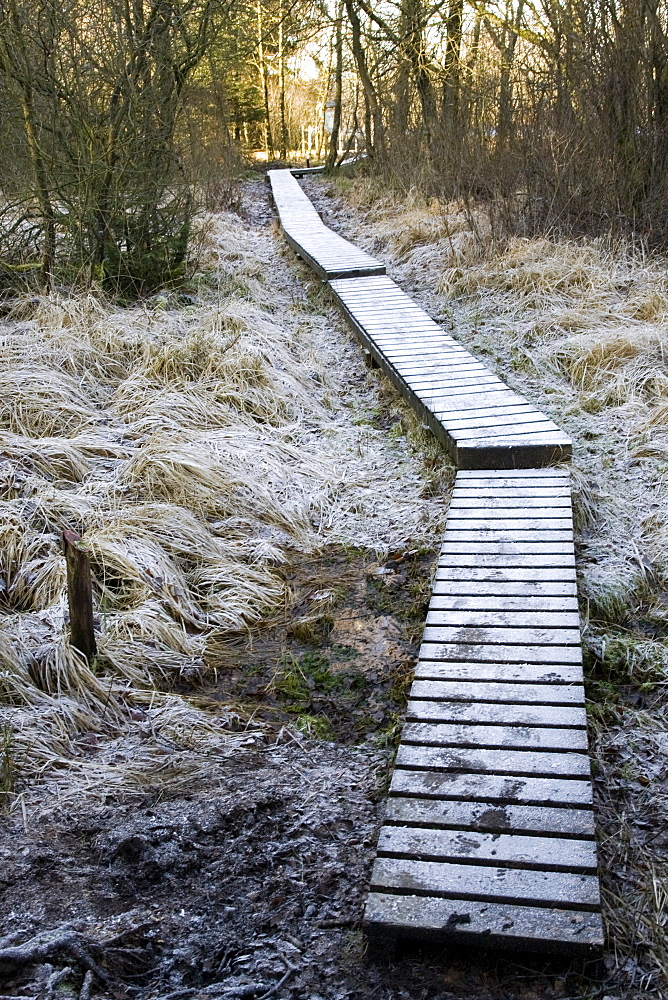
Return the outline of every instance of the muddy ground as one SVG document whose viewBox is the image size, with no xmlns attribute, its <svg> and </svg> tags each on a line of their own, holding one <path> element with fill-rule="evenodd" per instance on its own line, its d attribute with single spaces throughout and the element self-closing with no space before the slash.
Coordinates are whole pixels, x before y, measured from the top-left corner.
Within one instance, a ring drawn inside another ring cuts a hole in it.
<svg viewBox="0 0 668 1000">
<path fill-rule="evenodd" d="M 203 772 L 197 749 L 158 740 L 166 770 L 175 754 L 180 758 L 179 780 L 161 779 L 160 769 L 142 784 L 113 791 L 91 787 L 62 802 L 47 780 L 40 806 L 3 816 L 0 837 L 0 997 L 129 997 L 150 998 L 269 997 L 298 1000 L 442 1000 L 460 998 L 512 1000 L 663 996 L 659 980 L 642 963 L 610 955 L 596 966 L 446 949 L 405 949 L 389 964 L 369 954 L 361 929 L 361 913 L 403 704 L 423 620 L 437 538 L 432 549 L 393 552 L 380 563 L 366 550 L 335 548 L 282 567 L 294 598 L 271 628 L 231 644 L 221 658 L 216 682 L 180 692 L 213 715 L 230 702 L 238 706 L 238 729 L 249 732 L 248 748 L 223 753 Z M 620 854 L 640 838 L 664 836 L 650 785 L 666 779 L 660 766 L 644 786 L 635 773 L 600 784 L 603 797 L 614 795 L 615 809 L 627 799 L 635 809 L 643 792 L 646 812 L 628 819 L 625 847 L 612 827 L 603 831 L 616 844 L 609 892 L 624 893 Z M 102 748 L 93 734 L 80 740 L 79 755 L 124 767 L 133 753 L 131 741 Z M 264 229 L 274 225 L 267 192 L 260 182 L 250 182 L 245 202 L 247 220 Z M 386 389 L 387 407 L 373 418 L 396 428 L 405 412 L 399 398 Z M 139 711 L 138 738 L 154 739 L 146 716 Z M 340 210 L 321 193 L 319 203 L 333 215 Z M 291 265 L 305 282 L 313 279 L 292 257 Z"/>
</svg>

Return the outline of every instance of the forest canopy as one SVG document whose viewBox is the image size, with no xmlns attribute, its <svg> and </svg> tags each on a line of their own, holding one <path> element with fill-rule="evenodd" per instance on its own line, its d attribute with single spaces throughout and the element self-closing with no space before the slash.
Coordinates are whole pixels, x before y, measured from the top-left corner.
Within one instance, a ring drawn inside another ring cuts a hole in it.
<svg viewBox="0 0 668 1000">
<path fill-rule="evenodd" d="M 0 173 L 4 197 L 0 217 L 0 282 L 97 283 L 116 293 L 133 296 L 181 276 L 197 206 L 230 198 L 230 181 L 245 159 L 326 162 L 330 168 L 351 154 L 365 153 L 364 167 L 404 189 L 416 186 L 424 195 L 488 203 L 498 224 L 515 231 L 624 232 L 662 249 L 667 242 L 666 157 L 668 150 L 668 7 L 657 0 L 494 0 L 93 0 L 4 0 L 0 5 L 0 128 L 4 153 Z"/>
</svg>

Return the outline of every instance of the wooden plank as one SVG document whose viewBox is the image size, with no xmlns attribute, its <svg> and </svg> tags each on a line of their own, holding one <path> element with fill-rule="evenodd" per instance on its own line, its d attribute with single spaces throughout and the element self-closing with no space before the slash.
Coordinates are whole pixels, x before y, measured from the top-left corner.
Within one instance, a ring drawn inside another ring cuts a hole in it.
<svg viewBox="0 0 668 1000">
<path fill-rule="evenodd" d="M 539 540 L 545 532 L 563 531 L 573 538 L 573 518 L 570 508 L 498 508 L 485 512 L 481 507 L 457 509 L 449 508 L 445 538 L 451 538 L 450 533 L 459 531 L 476 532 L 481 536 L 502 531 L 515 533 L 518 541 L 525 540 L 528 532 L 533 532 Z"/>
<path fill-rule="evenodd" d="M 387 281 L 381 286 L 369 287 L 365 289 L 345 287 L 338 281 L 332 283 L 333 291 L 347 306 L 354 306 L 361 309 L 377 307 L 380 311 L 396 307 L 401 307 L 415 311 L 423 312 L 414 300 L 409 297 L 389 276 L 385 275 Z"/>
<path fill-rule="evenodd" d="M 373 338 L 382 338 L 392 342 L 399 334 L 404 335 L 415 341 L 422 337 L 436 336 L 451 349 L 468 358 L 473 362 L 481 364 L 438 325 L 423 314 L 410 313 L 400 308 L 393 308 L 382 312 L 371 310 L 366 312 L 346 303 L 346 310 L 363 329 Z"/>
<path fill-rule="evenodd" d="M 569 492 L 556 488 L 544 488 L 542 489 L 520 489 L 503 491 L 488 489 L 454 489 L 450 499 L 450 504 L 455 511 L 464 510 L 486 510 L 492 518 L 496 509 L 524 509 L 530 517 L 533 509 L 561 510 L 564 516 L 572 516 L 572 504 Z"/>
<path fill-rule="evenodd" d="M 401 737 L 402 743 L 426 746 L 440 746 L 487 749 L 499 749 L 506 748 L 518 750 L 564 750 L 588 752 L 587 730 L 523 726 L 496 726 L 479 724 L 415 722 L 407 722 L 404 726 Z"/>
<path fill-rule="evenodd" d="M 508 507 L 499 507 L 485 510 L 484 505 L 468 508 L 450 507 L 448 512 L 447 531 L 465 530 L 469 531 L 476 530 L 480 532 L 506 530 L 518 532 L 518 540 L 523 537 L 521 533 L 530 530 L 538 532 L 559 530 L 573 532 L 573 520 L 571 508 L 565 507 L 544 508 Z"/>
<path fill-rule="evenodd" d="M 462 482 L 456 481 L 453 491 L 453 498 L 461 497 L 474 498 L 494 497 L 500 500 L 507 498 L 515 498 L 519 499 L 531 497 L 570 497 L 570 484 L 568 480 L 563 481 L 544 479 L 531 480 L 524 479 L 515 481 L 509 480 L 500 481 L 498 485 L 492 482 L 482 480 L 478 483 L 467 481 Z"/>
<path fill-rule="evenodd" d="M 536 518 L 518 517 L 505 520 L 498 518 L 461 519 L 455 516 L 448 519 L 442 544 L 450 544 L 460 541 L 464 542 L 491 541 L 496 542 L 505 541 L 513 544 L 534 541 L 538 543 L 561 541 L 573 543 L 573 532 L 570 518 L 543 520 Z"/>
<path fill-rule="evenodd" d="M 473 421 L 474 427 L 479 419 L 494 419 L 512 415 L 530 413 L 543 415 L 535 406 L 520 396 L 517 402 L 508 401 L 479 407 L 470 407 L 465 411 L 453 410 L 443 415 L 444 422 L 453 427 L 464 426 L 469 421 Z"/>
<path fill-rule="evenodd" d="M 562 904 L 552 909 L 530 906 L 469 901 L 410 895 L 398 895 L 385 892 L 371 892 L 367 898 L 364 921 L 373 942 L 398 934 L 436 943 L 450 943 L 468 946 L 480 943 L 491 948 L 508 947 L 523 950 L 595 955 L 602 950 L 604 939 L 601 914 L 564 909 Z"/>
<path fill-rule="evenodd" d="M 375 336 L 365 330 L 365 335 L 383 354 L 388 362 L 394 365 L 398 372 L 407 383 L 409 379 L 420 379 L 427 381 L 456 374 L 481 375 L 487 375 L 494 379 L 498 377 L 487 371 L 479 371 L 468 355 L 460 353 L 441 338 L 433 336 L 403 334 L 394 338 Z M 418 352 L 435 371 L 417 372 L 409 373 L 405 369 Z"/>
<path fill-rule="evenodd" d="M 582 778 L 522 776 L 513 777 L 493 774 L 421 770 L 397 767 L 393 773 L 390 789 L 390 795 L 409 795 L 431 800 L 459 800 L 467 802 L 479 802 L 516 803 L 560 807 L 591 807 L 593 797 L 591 780 Z"/>
<path fill-rule="evenodd" d="M 423 641 L 420 651 L 420 658 L 426 660 L 447 660 L 481 662 L 493 661 L 501 662 L 582 664 L 582 653 L 580 645 L 568 645 L 542 644 L 535 646 L 516 644 L 486 644 L 455 642 L 451 643 L 427 641 Z"/>
<path fill-rule="evenodd" d="M 409 348 L 414 354 L 423 345 L 443 347 L 446 352 L 452 351 L 456 355 L 469 358 L 472 363 L 476 361 L 469 355 L 460 351 L 456 344 L 436 325 L 408 323 L 396 317 L 391 321 L 375 324 L 370 324 L 360 319 L 359 315 L 353 314 L 353 318 L 364 330 L 366 334 L 380 346 Z"/>
<path fill-rule="evenodd" d="M 477 370 L 481 366 L 466 352 L 461 352 L 451 347 L 443 361 L 433 361 L 428 358 L 422 358 L 422 355 L 402 360 L 401 365 L 401 371 L 404 376 L 421 375 L 427 377 L 441 374 L 446 366 L 448 371 Z M 525 409 L 533 412 L 534 408 L 525 403 Z"/>
<path fill-rule="evenodd" d="M 454 348 L 449 348 L 447 344 L 440 346 L 427 342 L 421 346 L 420 353 L 424 360 L 428 360 L 432 363 L 437 363 L 442 365 L 447 363 L 451 353 L 455 356 L 458 354 Z M 388 361 L 399 366 L 403 358 L 413 357 L 415 349 L 410 345 L 402 345 L 399 340 L 395 345 L 386 345 L 382 352 Z M 367 338 L 374 342 L 372 337 Z"/>
<path fill-rule="evenodd" d="M 411 697 L 407 705 L 406 718 L 411 721 L 454 723 L 495 723 L 507 726 L 518 725 L 580 727 L 586 727 L 587 722 L 586 711 L 582 706 L 552 706 L 528 704 L 487 703 L 465 702 L 429 701 Z"/>
<path fill-rule="evenodd" d="M 442 567 L 436 571 L 432 587 L 432 595 L 457 596 L 479 596 L 520 597 L 563 596 L 571 599 L 577 596 L 577 588 L 574 571 L 566 571 L 565 579 L 553 580 L 551 570 L 541 570 L 542 579 L 524 579 L 514 574 L 529 575 L 529 571 L 519 568 L 509 568 L 498 578 L 495 570 L 493 579 L 485 578 L 486 569 L 480 569 L 472 580 L 468 578 L 469 572 L 465 569 L 452 570 Z"/>
<path fill-rule="evenodd" d="M 374 296 L 379 297 L 383 302 L 387 298 L 396 300 L 402 298 L 412 302 L 409 296 L 387 275 L 377 277 L 366 276 L 352 280 L 338 279 L 331 283 L 334 291 L 347 300 L 366 300 Z"/>
<path fill-rule="evenodd" d="M 455 448 L 455 460 L 461 468 L 511 468 L 530 462 L 542 462 L 551 464 L 568 459 L 572 451 L 572 440 L 559 431 L 552 431 L 534 435 L 518 436 L 510 438 L 494 438 L 493 442 L 485 441 L 453 439 Z"/>
<path fill-rule="evenodd" d="M 532 703 L 540 705 L 584 705 L 584 690 L 582 686 L 574 682 L 566 684 L 541 684 L 502 682 L 444 680 L 422 680 L 418 678 L 413 683 L 410 694 L 412 699 L 457 701 L 462 702 L 504 702 L 512 704 Z"/>
<path fill-rule="evenodd" d="M 509 428 L 508 434 L 491 437 L 472 436 L 467 432 L 453 432 L 452 436 L 456 441 L 458 449 L 477 450 L 505 449 L 514 448 L 516 451 L 531 444 L 535 446 L 539 444 L 545 446 L 552 444 L 570 444 L 571 440 L 567 435 L 556 427 L 552 429 L 535 430 L 531 429 L 515 432 L 515 428 Z M 531 437 L 531 441 L 527 440 Z"/>
<path fill-rule="evenodd" d="M 440 895 L 451 898 L 483 900 L 496 903 L 505 902 L 509 903 L 528 902 L 550 906 L 568 905 L 581 908 L 596 908 L 600 902 L 598 879 L 593 875 L 558 872 L 524 870 L 442 862 L 387 858 L 378 858 L 374 865 L 371 878 L 371 889 L 384 891 L 399 889 L 411 894 Z"/>
<path fill-rule="evenodd" d="M 501 422 L 507 422 L 511 417 L 521 418 L 523 422 L 534 422 L 534 420 L 546 420 L 545 415 L 531 404 L 527 403 L 521 406 L 491 408 L 477 415 L 471 415 L 459 417 L 452 416 L 447 418 L 448 427 L 454 430 L 464 430 L 472 428 L 497 427 Z"/>
<path fill-rule="evenodd" d="M 504 404 L 511 405 L 524 401 L 520 396 L 508 388 L 491 390 L 486 392 L 472 392 L 459 394 L 456 398 L 444 397 L 434 408 L 434 415 L 447 426 L 447 416 L 454 411 L 458 414 L 464 413 L 468 410 L 476 410 L 489 407 L 497 407 Z"/>
<path fill-rule="evenodd" d="M 331 282 L 332 290 L 347 308 L 353 308 L 361 311 L 370 310 L 381 313 L 391 311 L 395 309 L 406 309 L 424 316 L 428 315 L 388 276 L 383 274 L 384 283 L 364 288 L 352 288 L 346 287 L 338 280 Z"/>
<path fill-rule="evenodd" d="M 439 585 L 460 582 L 476 588 L 475 592 L 483 592 L 496 593 L 495 589 L 487 590 L 490 587 L 520 584 L 522 594 L 529 587 L 561 586 L 574 588 L 576 577 L 574 562 L 564 567 L 541 567 L 538 563 L 535 568 L 535 576 L 531 567 L 519 566 L 499 566 L 493 567 L 475 564 L 463 567 L 450 565 L 449 560 L 436 568 L 434 579 Z M 472 591 L 462 590 L 462 594 Z"/>
<path fill-rule="evenodd" d="M 402 373 L 420 375 L 439 375 L 447 366 L 447 369 L 475 369 L 479 364 L 470 354 L 451 343 L 441 359 L 436 359 L 413 352 L 411 356 L 402 357 L 400 362 Z"/>
<path fill-rule="evenodd" d="M 385 818 L 386 823 L 464 830 L 470 829 L 485 832 L 529 832 L 539 834 L 558 834 L 568 837 L 594 838 L 595 832 L 593 813 L 586 809 L 520 805 L 512 803 L 505 803 L 437 800 L 398 796 L 391 796 L 387 803 Z M 555 845 L 551 842 L 547 853 L 553 852 Z"/>
<path fill-rule="evenodd" d="M 428 639 L 424 638 L 420 651 L 420 658 L 426 661 L 456 661 L 514 663 L 568 664 L 582 666 L 582 653 L 579 643 L 557 645 L 556 641 L 552 643 L 543 643 L 533 646 L 520 643 L 489 643 L 456 641 L 448 642 Z"/>
<path fill-rule="evenodd" d="M 448 564 L 450 559 L 457 556 L 486 555 L 497 558 L 498 563 L 512 566 L 516 557 L 528 556 L 536 558 L 536 565 L 542 565 L 538 560 L 541 555 L 553 561 L 556 555 L 559 559 L 555 565 L 569 565 L 573 556 L 573 542 L 569 540 L 565 541 L 487 541 L 482 539 L 467 541 L 451 541 L 446 535 L 441 547 L 438 564 Z M 516 565 L 527 564 L 521 562 Z"/>
<path fill-rule="evenodd" d="M 489 419 L 483 424 L 478 423 L 481 419 L 455 423 L 447 418 L 443 418 L 444 424 L 453 435 L 459 440 L 475 439 L 475 440 L 503 438 L 514 436 L 524 436 L 529 433 L 538 433 L 542 434 L 561 430 L 554 422 L 539 411 L 529 413 L 515 414 Z"/>
<path fill-rule="evenodd" d="M 431 383 L 402 376 L 408 388 L 431 408 L 432 400 L 440 399 L 445 391 L 449 395 L 455 390 L 476 388 L 477 389 L 485 389 L 495 386 L 500 386 L 504 384 L 495 376 L 490 375 L 473 377 L 453 375 L 452 377 L 445 376 L 437 381 Z"/>
<path fill-rule="evenodd" d="M 395 308 L 381 313 L 376 310 L 369 311 L 366 315 L 356 308 L 348 306 L 348 311 L 352 313 L 355 319 L 365 330 L 371 336 L 385 338 L 389 341 L 395 339 L 397 335 L 407 336 L 416 341 L 421 337 L 427 339 L 432 335 L 447 344 L 457 345 L 455 341 L 439 326 L 423 314 L 412 314 Z"/>
<path fill-rule="evenodd" d="M 504 390 L 493 391 L 486 393 L 471 393 L 467 395 L 463 394 L 450 402 L 445 397 L 442 404 L 434 408 L 434 415 L 447 426 L 448 416 L 453 414 L 460 416 L 468 410 L 478 410 L 489 407 L 497 407 L 505 404 L 512 405 L 526 402 L 523 398 L 508 388 Z"/>
<path fill-rule="evenodd" d="M 450 516 L 461 518 L 481 516 L 478 512 L 484 512 L 487 518 L 508 517 L 516 517 L 518 511 L 529 517 L 569 517 L 572 524 L 572 505 L 570 496 L 556 493 L 551 497 L 529 496 L 525 497 L 517 496 L 496 495 L 487 497 L 465 496 L 451 496 L 449 507 Z"/>
<path fill-rule="evenodd" d="M 460 482 L 502 482 L 516 480 L 532 480 L 530 478 L 560 480 L 565 479 L 569 482 L 569 473 L 561 469 L 526 468 L 508 471 L 504 470 L 466 471 L 459 471 L 457 477 Z"/>
<path fill-rule="evenodd" d="M 525 553 L 552 555 L 558 553 L 567 556 L 573 552 L 573 540 L 571 530 L 557 529 L 563 537 L 556 539 L 546 539 L 544 535 L 558 533 L 545 531 L 527 532 L 528 537 L 524 541 L 520 532 L 507 532 L 508 537 L 501 539 L 495 538 L 493 528 L 483 535 L 482 531 L 467 532 L 473 537 L 459 541 L 455 536 L 461 532 L 447 531 L 447 525 L 441 548 L 441 557 L 454 554 L 466 554 L 470 552 L 492 552 L 509 556 Z"/>
<path fill-rule="evenodd" d="M 501 610 L 430 608 L 426 620 L 426 624 L 432 626 L 463 627 L 479 629 L 491 628 L 523 628 L 531 630 L 548 627 L 564 629 L 579 629 L 580 621 L 578 612 L 549 611 Z M 580 642 L 580 634 L 578 630 L 576 641 Z"/>
<path fill-rule="evenodd" d="M 554 422 L 544 418 L 540 420 L 533 420 L 510 418 L 493 426 L 468 428 L 452 427 L 448 424 L 448 429 L 452 435 L 458 442 L 472 439 L 481 441 L 486 440 L 490 446 L 498 444 L 497 439 L 525 436 L 529 434 L 540 434 L 543 438 L 546 433 L 553 432 L 563 433 Z"/>
<path fill-rule="evenodd" d="M 433 347 L 425 345 L 420 349 L 426 361 L 442 370 L 446 368 L 454 373 L 469 370 L 469 366 L 454 353 L 450 353 L 439 347 Z M 385 363 L 391 366 L 396 375 L 400 376 L 405 387 L 407 387 L 405 379 L 404 367 L 406 356 L 406 348 L 390 347 L 381 351 Z M 376 350 L 381 350 L 376 346 Z"/>
<path fill-rule="evenodd" d="M 478 863 L 491 862 L 519 870 L 523 869 L 580 872 L 595 872 L 597 864 L 596 845 L 592 840 L 551 837 L 530 836 L 519 834 L 477 832 L 385 825 L 381 831 L 377 847 L 379 856 L 448 862 L 474 861 Z"/>
<path fill-rule="evenodd" d="M 491 372 L 484 366 L 476 362 L 469 356 L 453 351 L 443 359 L 442 363 L 430 365 L 433 370 L 418 369 L 412 372 L 407 370 L 408 364 L 402 364 L 401 370 L 404 379 L 426 383 L 430 383 L 436 379 L 465 375 L 471 378 L 484 376 L 501 381 L 495 373 Z"/>
<path fill-rule="evenodd" d="M 478 361 L 455 341 L 450 341 L 443 337 L 446 366 L 434 360 L 418 351 L 406 352 L 401 362 L 402 372 L 407 375 L 437 376 L 448 370 L 452 365 L 467 368 L 488 368 Z M 389 345 L 390 350 L 400 349 L 401 344 Z M 489 374 L 495 375 L 496 371 Z"/>
<path fill-rule="evenodd" d="M 523 521 L 518 518 L 514 522 L 506 521 L 505 523 L 495 519 L 470 523 L 454 519 L 449 521 L 443 543 L 452 544 L 458 542 L 506 542 L 516 544 L 535 542 L 541 545 L 550 542 L 563 542 L 573 544 L 573 530 L 568 520 L 563 525 L 528 519 Z"/>
<path fill-rule="evenodd" d="M 505 439 L 499 444 L 487 447 L 478 442 L 457 441 L 454 450 L 454 461 L 462 468 L 486 469 L 491 467 L 510 468 L 530 464 L 542 463 L 547 465 L 569 459 L 572 452 L 572 443 L 570 439 L 555 431 L 551 440 L 548 435 L 523 439 Z"/>
<path fill-rule="evenodd" d="M 469 392 L 486 391 L 506 391 L 505 384 L 495 375 L 487 371 L 480 372 L 463 362 L 442 359 L 439 366 L 442 370 L 435 372 L 406 372 L 403 359 L 393 357 L 392 362 L 407 387 L 414 393 L 419 393 L 426 398 L 433 397 L 434 405 L 439 404 L 442 398 L 449 398 L 450 389 L 455 382 L 459 383 L 464 387 L 468 386 Z M 461 432 L 471 437 L 469 432 Z M 526 415 L 530 419 L 534 414 Z"/>
<path fill-rule="evenodd" d="M 547 627 L 543 628 L 463 625 L 457 626 L 444 626 L 427 624 L 423 633 L 423 643 L 458 643 L 469 648 L 476 645 L 493 645 L 498 644 L 536 647 L 541 646 L 581 646 L 581 636 L 579 628 L 561 628 Z"/>
<path fill-rule="evenodd" d="M 573 520 L 569 508 L 555 508 L 551 510 L 518 508 L 514 509 L 499 508 L 489 512 L 489 516 L 485 516 L 485 512 L 477 507 L 473 509 L 450 510 L 443 540 L 452 541 L 453 535 L 462 532 L 475 533 L 480 538 L 487 540 L 498 540 L 499 533 L 512 535 L 519 541 L 526 541 L 532 536 L 539 540 L 550 540 L 544 536 L 558 532 L 573 540 Z"/>
<path fill-rule="evenodd" d="M 429 606 L 430 610 L 450 610 L 528 612 L 532 611 L 547 612 L 565 612 L 578 615 L 578 599 L 574 596 L 517 595 L 511 596 L 493 595 L 486 593 L 474 595 L 462 595 L 457 587 L 457 593 L 445 593 L 436 586 L 432 590 L 432 595 Z"/>
<path fill-rule="evenodd" d="M 417 679 L 479 681 L 497 681 L 538 684 L 582 684 L 582 668 L 580 662 L 566 663 L 488 662 L 418 659 L 413 676 Z"/>
<path fill-rule="evenodd" d="M 474 405 L 478 407 L 505 399 L 517 399 L 516 394 L 506 387 L 502 388 L 494 386 L 488 388 L 482 387 L 477 390 L 468 389 L 457 392 L 445 393 L 433 402 L 433 414 L 445 424 L 441 411 L 445 407 L 464 409 Z"/>
<path fill-rule="evenodd" d="M 437 398 L 441 397 L 444 391 L 449 391 L 450 388 L 466 386 L 470 387 L 495 385 L 502 386 L 503 382 L 496 376 L 488 372 L 477 372 L 463 366 L 458 368 L 453 367 L 450 371 L 445 371 L 440 375 L 427 377 L 416 375 L 408 375 L 402 371 L 402 376 L 406 384 L 416 393 L 426 397 L 433 395 Z M 504 433 L 507 433 L 508 424 L 504 424 Z"/>
<path fill-rule="evenodd" d="M 419 352 L 420 345 L 429 346 L 436 344 L 442 348 L 445 358 L 457 358 L 471 364 L 480 363 L 437 325 L 428 320 L 420 322 L 413 317 L 409 317 L 396 312 L 374 322 L 347 306 L 345 313 L 369 338 L 386 349 L 395 349 L 405 354 L 407 360 L 422 356 Z"/>
<path fill-rule="evenodd" d="M 400 744 L 397 755 L 397 766 L 437 771 L 485 772 L 511 776 L 516 775 L 589 778 L 590 774 L 590 763 L 587 754 L 543 751 L 525 751 L 505 749 L 487 749 L 424 747 Z"/>
<path fill-rule="evenodd" d="M 472 552 L 442 552 L 439 561 L 439 569 L 463 567 L 470 569 L 488 569 L 498 571 L 534 566 L 538 569 L 543 568 L 552 571 L 546 578 L 553 578 L 557 571 L 567 572 L 575 567 L 574 553 L 569 554 L 555 553 L 493 552 L 476 550 Z M 571 579 L 566 574 L 563 579 Z"/>
<path fill-rule="evenodd" d="M 553 420 L 537 410 L 532 413 L 514 413 L 506 417 L 501 415 L 494 420 L 488 420 L 483 424 L 473 420 L 455 423 L 449 420 L 445 421 L 450 431 L 459 439 L 474 438 L 479 439 L 533 433 L 560 429 Z"/>
<path fill-rule="evenodd" d="M 334 292 L 343 308 L 354 315 L 361 324 L 378 325 L 398 317 L 405 322 L 418 324 L 430 327 L 436 327 L 465 350 L 463 346 L 427 314 L 421 310 L 408 298 L 397 296 L 388 292 L 370 293 L 368 297 L 343 295 L 334 288 Z"/>
</svg>

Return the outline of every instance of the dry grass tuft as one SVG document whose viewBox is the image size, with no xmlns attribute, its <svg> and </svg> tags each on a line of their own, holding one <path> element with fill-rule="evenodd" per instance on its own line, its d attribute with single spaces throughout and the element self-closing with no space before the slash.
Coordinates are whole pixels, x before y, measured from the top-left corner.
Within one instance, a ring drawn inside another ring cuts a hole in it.
<svg viewBox="0 0 668 1000">
<path fill-rule="evenodd" d="M 360 417 L 381 405 L 356 351 L 291 288 L 272 237 L 250 230 L 231 214 L 213 217 L 199 235 L 199 294 L 186 306 L 171 292 L 125 310 L 93 295 L 20 300 L 0 329 L 0 723 L 10 725 L 19 790 L 26 778 L 64 768 L 58 789 L 63 794 L 73 768 L 84 782 L 120 782 L 113 764 L 82 765 L 76 747 L 85 732 L 132 747 L 124 778 L 147 784 L 161 741 L 175 746 L 175 782 L 196 774 L 209 745 L 219 753 L 245 744 L 234 732 L 240 720 L 224 707 L 214 716 L 164 693 L 174 685 L 206 681 L 230 655 L 234 637 L 284 614 L 289 595 L 278 567 L 297 552 L 315 552 L 329 542 L 367 546 L 380 552 L 433 540 L 441 513 L 439 501 L 428 498 L 430 477 L 404 439 L 388 436 Z M 62 530 L 70 526 L 84 535 L 91 554 L 99 654 L 91 668 L 68 643 Z M 150 741 L 132 736 L 138 717 L 150 723 Z"/>
</svg>

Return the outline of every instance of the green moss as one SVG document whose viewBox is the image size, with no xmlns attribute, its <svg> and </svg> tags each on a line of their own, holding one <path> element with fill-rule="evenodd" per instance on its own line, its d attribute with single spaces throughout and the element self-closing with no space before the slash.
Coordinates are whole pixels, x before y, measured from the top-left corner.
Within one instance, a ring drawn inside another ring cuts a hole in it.
<svg viewBox="0 0 668 1000">
<path fill-rule="evenodd" d="M 332 740 L 334 736 L 334 732 L 328 718 L 323 715 L 315 716 L 304 713 L 299 716 L 296 723 L 296 728 L 314 739 L 328 740 Z"/>
<path fill-rule="evenodd" d="M 14 728 L 8 723 L 4 723 L 0 729 L 0 806 L 8 805 L 10 797 L 14 789 L 14 771 L 15 771 L 13 750 L 14 746 Z"/>
<path fill-rule="evenodd" d="M 615 686 L 632 684 L 637 687 L 655 684 L 664 679 L 668 665 L 668 646 L 663 642 L 650 639 L 642 639 L 631 633 L 609 634 L 597 637 L 589 636 L 585 644 L 585 666 L 592 679 L 599 683 L 604 682 Z"/>
<path fill-rule="evenodd" d="M 318 646 L 323 645 L 326 641 L 334 626 L 334 619 L 329 615 L 322 615 L 316 618 L 311 618 L 294 621 L 289 630 L 289 636 L 302 643 Z"/>
</svg>

